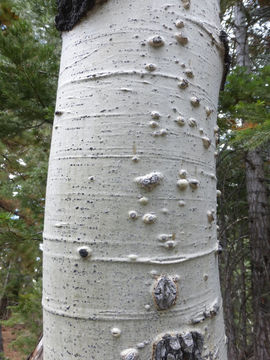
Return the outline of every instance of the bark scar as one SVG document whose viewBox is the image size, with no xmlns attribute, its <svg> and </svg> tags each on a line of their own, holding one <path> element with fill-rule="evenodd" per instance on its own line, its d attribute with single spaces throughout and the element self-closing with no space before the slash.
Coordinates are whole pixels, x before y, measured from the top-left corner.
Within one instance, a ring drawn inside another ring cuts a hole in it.
<svg viewBox="0 0 270 360">
<path fill-rule="evenodd" d="M 154 300 L 156 305 L 159 310 L 166 310 L 168 309 L 175 304 L 177 297 L 177 286 L 175 282 L 170 278 L 166 276 L 163 276 L 158 279 L 157 278 L 157 283 L 155 285 L 153 293 Z"/>
<path fill-rule="evenodd" d="M 224 64 L 223 77 L 221 82 L 220 91 L 222 91 L 224 90 L 227 76 L 230 70 L 231 63 L 232 59 L 230 55 L 230 51 L 229 46 L 228 36 L 226 32 L 222 30 L 220 33 L 219 37 L 224 49 Z"/>
<path fill-rule="evenodd" d="M 153 347 L 153 355 L 152 360 L 202 360 L 202 354 L 204 340 L 202 334 L 193 331 L 185 334 L 177 334 L 175 335 L 165 334 L 160 341 L 156 342 Z"/>
</svg>

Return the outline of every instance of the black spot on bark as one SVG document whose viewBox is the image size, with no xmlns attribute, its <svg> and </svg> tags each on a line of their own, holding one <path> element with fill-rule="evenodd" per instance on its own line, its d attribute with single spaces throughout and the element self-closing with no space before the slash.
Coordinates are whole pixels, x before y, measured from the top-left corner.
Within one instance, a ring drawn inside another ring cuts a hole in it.
<svg viewBox="0 0 270 360">
<path fill-rule="evenodd" d="M 223 247 L 219 242 L 217 250 L 217 254 L 220 255 L 223 253 Z"/>
<path fill-rule="evenodd" d="M 153 294 L 156 305 L 157 306 L 159 310 L 165 310 L 169 308 L 173 305 L 175 304 L 177 296 L 177 286 L 173 280 L 166 276 L 162 276 L 162 277 L 158 279 L 157 283 L 155 286 Z"/>
<path fill-rule="evenodd" d="M 61 111 L 55 111 L 55 114 L 56 116 L 60 116 L 64 113 Z"/>
<path fill-rule="evenodd" d="M 82 258 L 84 258 L 88 257 L 89 253 L 88 253 L 87 249 L 81 249 L 80 248 L 79 253 Z"/>
<path fill-rule="evenodd" d="M 58 6 L 58 13 L 55 19 L 56 28 L 60 31 L 68 31 L 72 29 L 87 13 L 87 12 L 93 8 L 95 4 L 95 0 L 57 0 Z"/>
<path fill-rule="evenodd" d="M 173 336 L 168 334 L 164 335 L 160 341 L 154 344 L 153 355 L 153 360 L 202 360 L 203 337 L 200 333 L 196 332 L 191 332 L 186 334 L 180 335 L 178 334 Z"/>
</svg>

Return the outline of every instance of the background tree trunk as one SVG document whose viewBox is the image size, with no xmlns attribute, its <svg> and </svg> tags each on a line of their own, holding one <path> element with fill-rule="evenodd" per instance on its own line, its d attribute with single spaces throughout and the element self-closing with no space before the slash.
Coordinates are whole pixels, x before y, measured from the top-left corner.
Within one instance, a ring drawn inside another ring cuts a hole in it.
<svg viewBox="0 0 270 360">
<path fill-rule="evenodd" d="M 263 161 L 260 155 L 260 150 L 247 151 L 246 160 L 246 176 L 247 192 L 249 208 L 249 224 L 251 245 L 252 261 L 252 275 L 253 297 L 254 331 L 254 353 L 255 359 L 259 359 L 266 360 L 270 358 L 270 320 L 269 316 L 270 312 L 270 280 L 269 276 L 270 272 L 270 247 L 269 214 L 267 198 L 267 190 L 265 185 L 264 170 L 264 166 Z"/>
<path fill-rule="evenodd" d="M 0 323 L 0 359 L 2 359 L 3 355 L 4 348 L 3 345 L 2 329 L 2 325 Z"/>
<path fill-rule="evenodd" d="M 233 283 L 233 268 L 231 265 L 232 260 L 231 255 L 229 251 L 225 251 L 222 258 L 223 262 L 223 271 L 221 271 L 221 276 L 223 276 L 223 295 L 224 311 L 226 331 L 227 336 L 228 340 L 228 359 L 234 360 L 238 360 L 237 337 L 236 337 L 234 313 L 234 309 L 233 292 L 234 288 Z M 227 250 L 228 244 L 227 233 L 225 215 L 223 211 L 224 210 L 223 201 L 218 205 L 221 207 L 219 215 L 219 222 L 221 230 L 223 230 L 220 236 L 220 240 L 222 240 L 222 246 Z"/>
<path fill-rule="evenodd" d="M 252 67 L 251 66 L 250 58 L 249 56 L 248 33 L 248 25 L 244 6 L 241 1 L 236 5 L 235 4 L 234 13 L 235 32 L 236 42 L 236 61 L 238 66 L 245 66 L 248 68 Z"/>
<path fill-rule="evenodd" d="M 265 181 L 264 164 L 260 149 L 248 150 L 245 158 L 246 168 L 246 181 L 247 197 L 249 212 L 249 229 L 251 249 L 252 269 L 253 305 L 254 327 L 254 359 L 266 360 L 270 358 L 270 294 L 270 230 L 269 213 L 267 189 Z M 237 65 L 241 66 L 245 66 L 250 70 L 251 64 L 249 55 L 248 40 L 248 24 L 243 4 L 239 3 L 235 8 L 235 26 Z"/>
<path fill-rule="evenodd" d="M 216 224 L 215 129 L 218 91 L 222 73 L 219 38 L 219 14 L 218 1 L 184 0 L 172 0 L 169 4 L 163 0 L 125 1 L 111 0 L 94 8 L 90 15 L 71 31 L 63 34 L 63 43 L 56 111 L 48 178 L 44 238 L 44 359 L 103 359 L 146 360 L 201 359 L 201 352 L 209 359 L 226 360 L 226 350 L 218 271 Z"/>
</svg>

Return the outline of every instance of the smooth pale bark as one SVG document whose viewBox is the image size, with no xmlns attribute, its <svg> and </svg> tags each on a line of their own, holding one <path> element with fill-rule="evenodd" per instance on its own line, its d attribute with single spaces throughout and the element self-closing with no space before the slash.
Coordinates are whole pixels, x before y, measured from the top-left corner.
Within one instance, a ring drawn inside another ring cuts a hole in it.
<svg viewBox="0 0 270 360">
<path fill-rule="evenodd" d="M 254 343 L 253 350 L 255 359 L 266 360 L 270 358 L 270 321 L 269 317 L 270 297 L 270 233 L 269 210 L 267 190 L 265 179 L 264 162 L 261 153 L 261 148 L 247 151 L 245 158 L 246 174 L 246 183 L 248 207 L 251 259 L 253 302 L 254 334 Z M 246 66 L 250 72 L 251 68 L 248 43 L 248 27 L 244 10 L 243 5 L 239 5 L 235 7 L 235 21 L 236 29 L 235 33 L 236 41 L 237 66 Z"/>
<path fill-rule="evenodd" d="M 101 6 L 97 6 L 84 20 L 71 31 L 63 34 L 63 47 L 48 179 L 44 239 L 44 360 L 75 359 L 106 359 L 147 360 L 156 359 L 154 347 L 164 334 L 184 335 L 194 331 L 204 337 L 203 357 L 213 359 L 226 360 L 226 350 L 218 271 L 216 227 L 215 129 L 219 86 L 222 75 L 222 59 L 219 41 L 219 9 L 217 0 L 193 0 L 188 8 L 188 1 L 173 0 L 169 2 L 162 0 L 111 0 Z M 159 280 L 163 276 L 169 284 L 164 301 L 158 297 L 163 294 Z M 153 293 L 158 282 L 155 302 Z M 177 299 L 171 298 L 176 290 Z"/>
</svg>

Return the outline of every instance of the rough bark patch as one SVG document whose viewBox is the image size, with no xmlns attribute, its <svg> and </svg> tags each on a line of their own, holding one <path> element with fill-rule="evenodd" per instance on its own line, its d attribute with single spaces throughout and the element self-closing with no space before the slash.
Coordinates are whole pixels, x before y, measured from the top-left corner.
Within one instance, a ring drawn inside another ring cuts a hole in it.
<svg viewBox="0 0 270 360">
<path fill-rule="evenodd" d="M 169 308 L 175 304 L 177 297 L 177 286 L 173 280 L 166 276 L 162 276 L 162 277 L 158 279 L 157 283 L 155 286 L 153 294 L 156 306 L 157 306 L 159 310 L 165 310 Z"/>
<path fill-rule="evenodd" d="M 149 191 L 153 190 L 156 186 L 160 184 L 163 179 L 163 175 L 159 172 L 153 172 L 151 173 L 144 175 L 146 176 L 141 176 L 136 178 L 135 181 L 138 185 L 144 189 Z"/>
<path fill-rule="evenodd" d="M 196 332 L 190 332 L 190 333 L 179 335 L 180 334 L 174 335 L 167 334 L 163 336 L 161 340 L 154 344 L 153 352 L 153 356 L 152 360 L 202 360 L 202 355 L 201 355 L 203 347 L 203 337 L 200 333 Z"/>
<path fill-rule="evenodd" d="M 224 49 L 224 66 L 223 75 L 220 88 L 220 92 L 224 90 L 227 76 L 229 73 L 232 60 L 230 53 L 229 45 L 228 36 L 226 32 L 222 30 L 219 37 L 221 42 L 222 42 Z"/>
<path fill-rule="evenodd" d="M 68 31 L 72 29 L 81 19 L 81 18 L 85 16 L 90 9 L 92 9 L 96 2 L 96 0 L 58 0 L 58 14 L 55 19 L 56 28 L 60 31 Z"/>
</svg>

